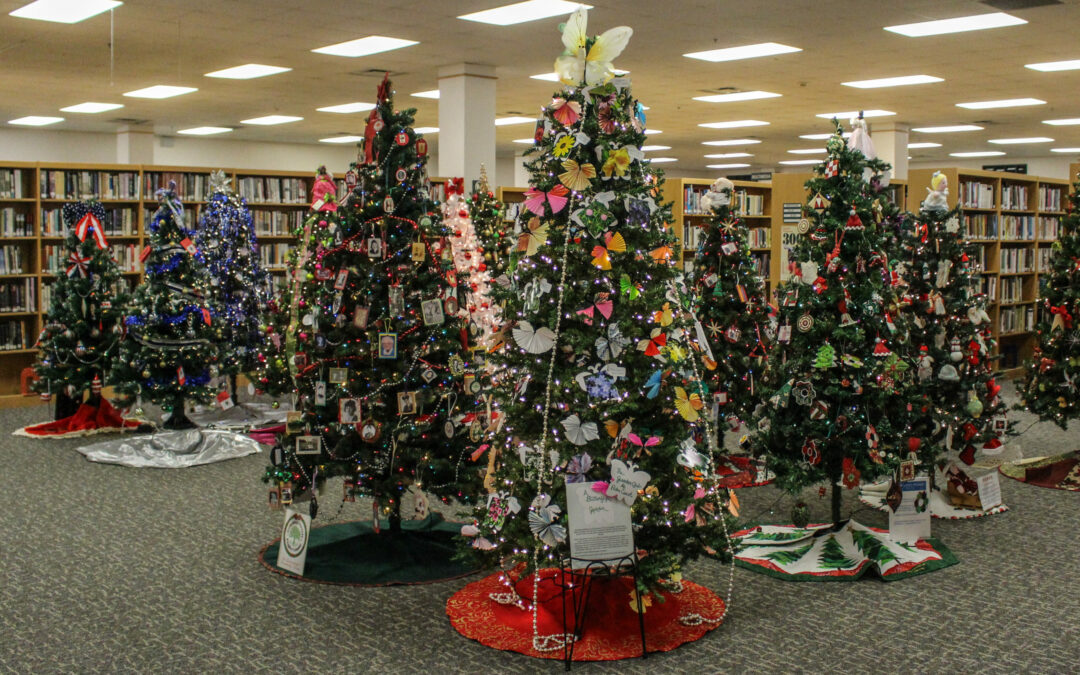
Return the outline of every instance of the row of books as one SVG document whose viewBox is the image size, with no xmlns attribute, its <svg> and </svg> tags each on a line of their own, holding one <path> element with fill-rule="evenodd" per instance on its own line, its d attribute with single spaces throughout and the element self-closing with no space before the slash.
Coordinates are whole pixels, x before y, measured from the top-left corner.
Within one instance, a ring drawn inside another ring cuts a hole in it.
<svg viewBox="0 0 1080 675">
<path fill-rule="evenodd" d="M 305 211 L 295 210 L 286 212 L 276 211 L 254 210 L 252 214 L 256 236 L 268 236 L 289 235 L 297 228 L 302 227 L 305 216 Z"/>
<path fill-rule="evenodd" d="M 997 300 L 998 284 L 999 279 L 995 276 L 985 276 L 981 278 L 981 292 L 986 295 L 988 302 L 994 302 Z"/>
<path fill-rule="evenodd" d="M 1007 334 L 1021 332 L 1030 332 L 1034 330 L 1035 324 L 1035 308 L 1032 306 L 1023 306 L 1021 307 L 1014 307 L 1002 308 L 1000 311 L 999 328 L 1000 334 Z"/>
<path fill-rule="evenodd" d="M 975 181 L 965 181 L 960 184 L 959 191 L 960 189 L 959 199 L 961 206 L 969 208 L 975 208 L 990 209 L 994 208 L 994 185 L 990 183 L 983 183 Z"/>
<path fill-rule="evenodd" d="M 1041 273 L 1050 271 L 1051 266 L 1054 253 L 1053 249 L 1048 247 L 1040 247 L 1037 252 L 1037 271 Z"/>
<path fill-rule="evenodd" d="M 1026 273 L 1034 271 L 1034 250 L 1031 248 L 1002 248 L 1000 252 L 1000 263 L 999 272 L 1003 274 L 1016 273 Z"/>
<path fill-rule="evenodd" d="M 292 247 L 289 243 L 279 243 L 267 245 L 265 244 L 259 247 L 259 252 L 262 266 L 266 269 L 272 270 L 277 269 L 282 270 L 286 269 L 288 260 L 288 254 Z"/>
<path fill-rule="evenodd" d="M 975 214 L 965 213 L 963 216 L 963 223 L 966 236 L 970 239 L 998 239 L 998 219 L 996 214 Z"/>
<path fill-rule="evenodd" d="M 0 351 L 7 351 L 25 349 L 29 347 L 27 340 L 27 327 L 25 321 L 15 320 L 0 322 Z"/>
<path fill-rule="evenodd" d="M 770 229 L 766 227 L 757 227 L 748 229 L 748 245 L 753 248 L 766 248 L 770 247 Z"/>
<path fill-rule="evenodd" d="M 1060 218 L 1056 216 L 1040 216 L 1038 223 L 1038 238 L 1042 241 L 1052 241 L 1058 238 L 1060 230 Z"/>
<path fill-rule="evenodd" d="M 757 216 L 764 215 L 764 195 L 752 193 L 742 189 L 734 191 L 731 207 L 736 214 L 747 216 Z M 705 186 L 687 186 L 684 190 L 684 214 L 701 215 L 711 213 L 702 204 L 701 199 L 708 190 Z"/>
<path fill-rule="evenodd" d="M 756 273 L 767 281 L 769 276 L 770 264 L 770 253 L 766 252 L 755 252 L 751 254 L 751 257 Z"/>
<path fill-rule="evenodd" d="M 1029 195 L 1028 185 L 1018 184 L 1003 183 L 1001 191 L 1001 200 L 1003 209 L 1012 210 L 1029 210 L 1029 205 L 1028 197 Z"/>
<path fill-rule="evenodd" d="M 238 193 L 250 203 L 290 203 L 303 204 L 308 201 L 308 187 L 305 180 L 297 178 L 255 177 L 244 177 L 238 179 Z"/>
<path fill-rule="evenodd" d="M 144 191 L 145 199 L 150 200 L 156 199 L 157 190 L 168 187 L 175 181 L 177 194 L 182 201 L 206 201 L 210 194 L 209 175 L 180 172 L 150 172 L 144 174 Z"/>
<path fill-rule="evenodd" d="M 23 169 L 0 169 L 0 198 L 7 199 L 21 199 L 30 196 L 26 194 L 24 187 L 24 174 Z"/>
<path fill-rule="evenodd" d="M 1035 238 L 1035 220 L 1034 216 L 1026 216 L 1010 215 L 1006 214 L 1001 216 L 1001 226 L 1000 231 L 1002 240 L 1014 240 L 1033 241 Z"/>
<path fill-rule="evenodd" d="M 34 236 L 33 225 L 32 221 L 26 212 L 21 210 L 17 210 L 13 207 L 0 208 L 0 236 L 7 237 L 17 237 Z"/>
<path fill-rule="evenodd" d="M 105 209 L 106 217 L 102 224 L 106 237 L 115 236 L 136 236 L 138 232 L 137 215 L 135 208 L 121 208 Z M 42 209 L 41 215 L 42 229 L 42 236 L 54 236 L 67 237 L 68 229 L 62 217 L 62 209 Z"/>
<path fill-rule="evenodd" d="M 1043 211 L 1063 211 L 1062 201 L 1063 197 L 1063 189 L 1059 187 L 1052 187 L 1040 185 L 1038 192 L 1038 210 Z"/>
<path fill-rule="evenodd" d="M 8 281 L 0 283 L 0 313 L 11 312 L 35 312 L 39 309 L 36 300 L 37 281 L 34 277 L 15 281 Z"/>
<path fill-rule="evenodd" d="M 1021 302 L 1023 298 L 1023 285 L 1024 279 L 1020 277 L 1007 277 L 1001 279 L 1001 294 L 1000 298 L 1002 303 L 1012 303 Z"/>
<path fill-rule="evenodd" d="M 139 200 L 139 174 L 135 172 L 75 171 L 49 169 L 40 170 L 39 193 L 43 199 L 79 199 L 93 197 L 104 200 Z"/>
<path fill-rule="evenodd" d="M 989 246 L 976 246 L 974 253 L 974 258 L 973 262 L 977 269 L 981 271 L 989 269 L 989 254 L 990 250 Z"/>
<path fill-rule="evenodd" d="M 5 245 L 0 248 L 0 274 L 6 275 L 23 274 L 28 267 L 24 265 L 26 261 L 24 257 L 24 251 L 23 247 L 16 245 Z"/>
</svg>

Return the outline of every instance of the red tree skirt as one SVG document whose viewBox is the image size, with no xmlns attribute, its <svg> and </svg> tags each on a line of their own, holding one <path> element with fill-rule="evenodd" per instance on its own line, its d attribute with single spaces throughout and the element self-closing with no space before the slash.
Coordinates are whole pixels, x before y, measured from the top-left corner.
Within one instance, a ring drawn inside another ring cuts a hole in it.
<svg viewBox="0 0 1080 675">
<path fill-rule="evenodd" d="M 764 468 L 764 464 L 762 460 L 745 456 L 730 455 L 719 458 L 716 474 L 719 486 L 731 489 L 769 485 L 773 480 L 774 474 Z"/>
<path fill-rule="evenodd" d="M 101 398 L 97 407 L 85 403 L 80 406 L 74 415 L 55 421 L 29 426 L 14 432 L 15 435 L 41 438 L 45 437 L 56 438 L 85 436 L 99 433 L 139 428 L 140 422 L 124 420 L 116 409 L 105 399 Z"/>
<path fill-rule="evenodd" d="M 467 585 L 448 600 L 446 611 L 454 628 L 461 634 L 486 646 L 546 659 L 563 659 L 563 651 L 556 638 L 563 633 L 562 596 L 556 582 L 560 576 L 558 570 L 546 569 L 540 572 L 538 630 L 539 636 L 557 636 L 551 643 L 552 651 L 538 651 L 533 648 L 532 612 L 515 604 L 516 598 L 507 585 L 504 575 L 497 573 Z M 583 634 L 574 649 L 574 661 L 605 661 L 641 657 L 641 640 L 637 614 L 631 609 L 633 581 L 630 577 L 593 579 Z M 725 612 L 724 601 L 711 591 L 694 583 L 683 581 L 680 593 L 664 592 L 665 602 L 653 601 L 644 616 L 648 652 L 669 651 L 685 643 L 698 640 L 721 623 Z M 530 602 L 533 596 L 533 577 L 529 576 L 516 583 L 518 595 Z M 568 602 L 566 632 L 573 632 L 573 605 Z"/>
</svg>

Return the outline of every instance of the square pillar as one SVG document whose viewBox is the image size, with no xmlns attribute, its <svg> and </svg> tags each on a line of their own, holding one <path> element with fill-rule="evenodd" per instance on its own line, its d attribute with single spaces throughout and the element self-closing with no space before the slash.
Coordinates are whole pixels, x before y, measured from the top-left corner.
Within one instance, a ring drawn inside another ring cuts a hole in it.
<svg viewBox="0 0 1080 675">
<path fill-rule="evenodd" d="M 496 79 L 494 66 L 462 63 L 439 68 L 439 122 L 438 175 L 442 177 L 464 177 L 466 187 L 479 177 L 481 164 L 495 168 L 495 109 Z"/>
<path fill-rule="evenodd" d="M 909 129 L 907 125 L 892 123 L 873 124 L 871 136 L 876 151 L 880 159 L 893 165 L 892 176 L 899 180 L 906 180 L 908 175 L 908 155 Z"/>
</svg>

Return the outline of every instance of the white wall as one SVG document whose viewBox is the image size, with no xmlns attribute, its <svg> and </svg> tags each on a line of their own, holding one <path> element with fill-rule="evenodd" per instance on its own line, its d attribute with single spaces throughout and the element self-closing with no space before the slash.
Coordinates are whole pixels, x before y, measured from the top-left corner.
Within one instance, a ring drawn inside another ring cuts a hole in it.
<svg viewBox="0 0 1080 675">
<path fill-rule="evenodd" d="M 1063 179 L 1072 179 L 1069 175 L 1069 166 L 1071 162 L 1080 161 L 1076 156 L 1063 155 L 1059 157 L 1034 157 L 1024 158 L 992 157 L 968 159 L 950 158 L 946 161 L 936 162 L 913 162 L 909 165 L 909 169 L 931 169 L 954 168 L 981 169 L 983 165 L 1004 164 L 1026 164 L 1028 168 L 1027 174 L 1034 176 Z"/>
<path fill-rule="evenodd" d="M 6 129 L 0 128 L 0 160 L 32 162 L 115 163 L 117 154 L 117 143 L 115 134 L 34 130 Z"/>
</svg>

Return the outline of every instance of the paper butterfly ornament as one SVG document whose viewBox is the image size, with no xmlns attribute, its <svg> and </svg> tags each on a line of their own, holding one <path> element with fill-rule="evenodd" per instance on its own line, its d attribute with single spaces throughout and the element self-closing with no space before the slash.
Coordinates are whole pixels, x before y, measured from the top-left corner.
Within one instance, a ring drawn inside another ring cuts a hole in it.
<svg viewBox="0 0 1080 675">
<path fill-rule="evenodd" d="M 598 358 L 607 361 L 612 361 L 618 358 L 630 341 L 622 335 L 619 326 L 614 323 L 608 324 L 607 337 L 601 336 L 595 340 L 595 346 Z"/>
<path fill-rule="evenodd" d="M 669 326 L 673 321 L 673 314 L 669 303 L 664 303 L 662 309 L 653 313 L 653 322 L 658 323 L 663 327 Z"/>
<path fill-rule="evenodd" d="M 622 274 L 620 278 L 620 292 L 627 294 L 630 300 L 635 300 L 641 295 L 641 290 L 635 285 L 627 274 Z"/>
<path fill-rule="evenodd" d="M 534 188 L 530 188 L 525 191 L 523 203 L 528 210 L 538 216 L 544 215 L 544 211 L 545 201 L 549 205 L 552 215 L 559 212 L 567 205 L 569 191 L 564 185 L 556 185 L 549 191 L 545 192 Z"/>
<path fill-rule="evenodd" d="M 610 29 L 595 39 L 591 46 L 587 48 L 588 38 L 587 31 L 587 11 L 583 8 L 574 12 L 566 23 L 562 33 L 562 41 L 565 47 L 564 53 L 556 59 L 554 69 L 562 83 L 576 87 L 583 82 L 589 86 L 606 84 L 614 75 L 612 61 L 622 53 L 632 35 L 632 29 L 625 26 Z"/>
<path fill-rule="evenodd" d="M 621 148 L 608 154 L 602 166 L 602 172 L 605 179 L 610 178 L 614 175 L 620 177 L 625 176 L 629 168 L 631 161 L 629 154 L 626 148 Z"/>
<path fill-rule="evenodd" d="M 604 270 L 611 270 L 610 252 L 626 252 L 626 244 L 621 234 L 608 232 L 605 236 L 605 246 L 596 245 L 591 252 L 593 257 L 592 264 L 597 267 Z"/>
<path fill-rule="evenodd" d="M 540 494 L 534 499 L 530 507 L 528 518 L 530 529 L 536 537 L 549 546 L 554 546 L 566 540 L 566 530 L 564 526 L 555 522 L 561 513 L 561 507 L 550 503 L 551 497 L 545 494 Z"/>
<path fill-rule="evenodd" d="M 544 245 L 547 241 L 548 227 L 547 223 L 541 224 L 539 217 L 533 217 L 529 222 L 526 230 L 520 234 L 518 240 L 517 251 L 525 253 L 526 256 L 531 256 L 536 253 L 540 246 Z"/>
<path fill-rule="evenodd" d="M 659 327 L 652 330 L 652 331 L 649 339 L 641 340 L 637 342 L 637 349 L 644 352 L 647 356 L 662 357 L 661 349 L 667 345 L 667 335 L 663 333 Z"/>
<path fill-rule="evenodd" d="M 593 484 L 593 489 L 604 494 L 608 497 L 621 501 L 631 507 L 639 492 L 645 488 L 651 477 L 647 472 L 639 470 L 636 464 L 626 463 L 619 459 L 611 459 L 611 479 L 609 483 L 598 482 Z"/>
<path fill-rule="evenodd" d="M 594 303 L 582 309 L 576 311 L 576 313 L 584 316 L 584 323 L 589 326 L 593 325 L 594 314 L 599 313 L 606 319 L 610 319 L 613 308 L 613 303 L 609 298 L 608 293 L 600 293 Z"/>
<path fill-rule="evenodd" d="M 595 422 L 590 422 L 582 423 L 578 415 L 574 414 L 560 421 L 566 431 L 566 435 L 568 440 L 575 445 L 585 445 L 587 442 L 599 439 L 598 428 Z"/>
<path fill-rule="evenodd" d="M 650 255 L 656 263 L 665 263 L 669 261 L 675 253 L 670 246 L 664 245 L 650 251 Z"/>
<path fill-rule="evenodd" d="M 547 327 L 534 328 L 528 321 L 521 321 L 514 327 L 512 331 L 515 342 L 528 353 L 537 354 L 545 353 L 553 348 L 555 343 L 555 333 Z"/>
<path fill-rule="evenodd" d="M 552 99 L 551 105 L 552 113 L 556 120 L 565 126 L 571 126 L 580 119 L 581 113 L 581 106 L 579 102 L 575 101 L 568 101 L 560 96 Z"/>
<path fill-rule="evenodd" d="M 643 449 L 659 445 L 663 440 L 657 436 L 651 436 L 646 439 L 640 438 L 637 434 L 631 433 L 627 435 L 628 442 Z"/>
<path fill-rule="evenodd" d="M 675 387 L 676 398 L 675 405 L 678 412 L 687 422 L 696 422 L 700 417 L 698 411 L 703 408 L 703 403 L 700 397 L 697 393 L 689 394 L 681 387 Z"/>
<path fill-rule="evenodd" d="M 560 182 L 571 190 L 580 192 L 588 188 L 591 184 L 591 180 L 595 178 L 597 174 L 594 164 L 588 163 L 580 164 L 574 160 L 566 160 L 561 164 L 564 172 L 559 175 Z"/>
<path fill-rule="evenodd" d="M 652 373 L 644 385 L 647 398 L 650 399 L 656 398 L 659 392 L 663 382 L 664 371 L 661 368 Z"/>
<path fill-rule="evenodd" d="M 677 463 L 680 465 L 690 469 L 694 469 L 706 466 L 708 462 L 705 456 L 700 453 L 696 448 L 693 439 L 687 438 L 680 443 L 680 452 L 677 457 Z"/>
<path fill-rule="evenodd" d="M 580 483 L 586 480 L 585 475 L 590 469 L 592 465 L 591 457 L 587 452 L 582 454 L 573 456 L 568 463 L 566 470 L 566 483 Z"/>
</svg>

